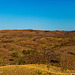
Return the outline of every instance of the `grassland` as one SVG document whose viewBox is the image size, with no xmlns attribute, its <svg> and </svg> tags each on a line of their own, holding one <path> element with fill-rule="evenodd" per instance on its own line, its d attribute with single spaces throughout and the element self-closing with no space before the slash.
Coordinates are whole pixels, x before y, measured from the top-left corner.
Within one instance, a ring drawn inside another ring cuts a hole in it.
<svg viewBox="0 0 75 75">
<path fill-rule="evenodd" d="M 40 65 L 36 64 L 37 65 L 33 64 L 28 64 L 30 65 L 10 65 L 12 66 L 8 65 L 3 67 L 0 67 L 0 75 L 75 75 L 75 71 L 66 69 L 66 71 L 64 68 L 64 70 L 58 67 L 53 66 L 49 65 L 45 65 L 39 64 Z"/>
<path fill-rule="evenodd" d="M 19 65 L 34 64 L 43 64 L 47 65 L 49 64 L 53 66 L 59 67 L 64 70 L 64 69 L 75 70 L 75 31 L 47 31 L 31 30 L 3 30 L 1 31 L 0 32 L 0 65 L 1 67 L 4 66 L 8 67 L 5 65 Z"/>
</svg>

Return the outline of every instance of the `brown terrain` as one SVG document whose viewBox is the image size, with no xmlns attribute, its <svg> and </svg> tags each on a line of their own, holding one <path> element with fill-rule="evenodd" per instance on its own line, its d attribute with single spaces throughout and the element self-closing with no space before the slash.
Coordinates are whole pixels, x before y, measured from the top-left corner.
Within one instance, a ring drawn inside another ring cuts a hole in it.
<svg viewBox="0 0 75 75">
<path fill-rule="evenodd" d="M 28 30 L 1 30 L 0 33 L 0 66 L 11 65 L 17 65 L 32 64 L 51 64 L 51 65 L 60 67 L 65 69 L 69 68 L 67 69 L 75 70 L 75 31 L 46 31 L 34 30 L 30 29 Z"/>
</svg>

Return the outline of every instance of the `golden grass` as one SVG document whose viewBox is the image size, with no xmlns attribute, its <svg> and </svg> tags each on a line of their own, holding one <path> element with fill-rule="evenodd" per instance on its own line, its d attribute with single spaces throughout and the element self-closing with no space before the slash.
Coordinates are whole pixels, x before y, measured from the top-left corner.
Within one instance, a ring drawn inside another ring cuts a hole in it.
<svg viewBox="0 0 75 75">
<path fill-rule="evenodd" d="M 36 64 L 37 65 L 33 64 L 29 64 L 25 65 L 9 65 L 0 67 L 0 75 L 51 75 L 49 74 L 54 75 L 75 75 L 75 71 L 73 70 L 67 70 L 69 69 L 65 70 L 62 70 L 61 68 L 49 65 L 38 64 L 40 65 Z M 49 66 L 49 69 L 48 67 Z"/>
</svg>

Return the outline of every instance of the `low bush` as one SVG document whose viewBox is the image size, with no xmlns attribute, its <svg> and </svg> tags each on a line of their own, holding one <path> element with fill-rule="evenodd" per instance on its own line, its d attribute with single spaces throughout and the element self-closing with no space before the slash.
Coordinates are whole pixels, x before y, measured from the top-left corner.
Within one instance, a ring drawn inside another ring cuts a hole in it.
<svg viewBox="0 0 75 75">
<path fill-rule="evenodd" d="M 27 64 L 27 61 L 24 59 L 18 59 L 18 64 L 21 65 Z"/>
<path fill-rule="evenodd" d="M 75 53 L 71 52 L 68 52 L 68 54 L 75 55 Z"/>
<path fill-rule="evenodd" d="M 37 72 L 38 75 L 41 75 L 42 73 L 39 69 Z"/>
<path fill-rule="evenodd" d="M 17 52 L 15 52 L 10 55 L 13 57 L 17 57 L 18 59 L 19 56 Z"/>
<path fill-rule="evenodd" d="M 26 54 L 26 50 L 23 50 L 22 52 L 25 56 Z"/>
<path fill-rule="evenodd" d="M 36 53 L 38 51 L 34 50 L 24 50 L 21 52 L 25 55 L 33 53 Z"/>
<path fill-rule="evenodd" d="M 0 60 L 2 58 L 1 54 L 0 56 Z"/>
<path fill-rule="evenodd" d="M 57 60 L 59 63 L 62 62 L 62 58 L 58 57 Z"/>
</svg>

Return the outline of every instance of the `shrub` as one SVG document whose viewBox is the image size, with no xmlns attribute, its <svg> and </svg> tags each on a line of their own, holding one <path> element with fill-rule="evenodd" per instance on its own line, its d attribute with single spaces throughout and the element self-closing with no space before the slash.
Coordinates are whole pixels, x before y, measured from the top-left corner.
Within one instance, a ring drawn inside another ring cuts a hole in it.
<svg viewBox="0 0 75 75">
<path fill-rule="evenodd" d="M 51 63 L 51 67 L 52 66 L 55 64 Z"/>
<path fill-rule="evenodd" d="M 11 48 L 10 51 L 13 51 L 14 49 L 15 48 Z"/>
<path fill-rule="evenodd" d="M 36 50 L 24 50 L 21 52 L 25 55 L 33 53 L 36 53 Z"/>
<path fill-rule="evenodd" d="M 28 62 L 26 60 L 22 59 L 18 59 L 18 64 L 21 65 L 26 64 Z"/>
<path fill-rule="evenodd" d="M 68 54 L 75 55 L 75 53 L 71 52 L 68 52 Z"/>
<path fill-rule="evenodd" d="M 42 72 L 38 70 L 37 73 L 39 75 L 43 74 L 42 73 Z"/>
<path fill-rule="evenodd" d="M 2 58 L 0 54 L 0 60 Z"/>
<path fill-rule="evenodd" d="M 13 61 L 15 60 L 11 58 L 10 60 L 9 58 L 9 61 Z"/>
<path fill-rule="evenodd" d="M 26 50 L 23 50 L 22 53 L 26 55 Z"/>
<path fill-rule="evenodd" d="M 0 65 L 2 63 L 0 60 Z"/>
<path fill-rule="evenodd" d="M 31 52 L 31 50 L 24 50 L 21 52 L 25 55 L 32 53 Z"/>
<path fill-rule="evenodd" d="M 33 54 L 37 52 L 37 50 L 31 50 Z"/>
<path fill-rule="evenodd" d="M 67 71 L 67 68 L 63 67 L 65 68 L 62 68 L 62 71 Z"/>
<path fill-rule="evenodd" d="M 58 57 L 57 60 L 59 63 L 62 62 L 62 58 Z"/>
<path fill-rule="evenodd" d="M 2 66 L 6 66 L 7 65 L 3 63 Z"/>
<path fill-rule="evenodd" d="M 28 50 L 27 53 L 27 54 L 31 54 L 32 50 Z"/>
<path fill-rule="evenodd" d="M 17 57 L 18 58 L 19 57 L 17 52 L 15 52 L 10 55 L 13 57 Z"/>
</svg>

